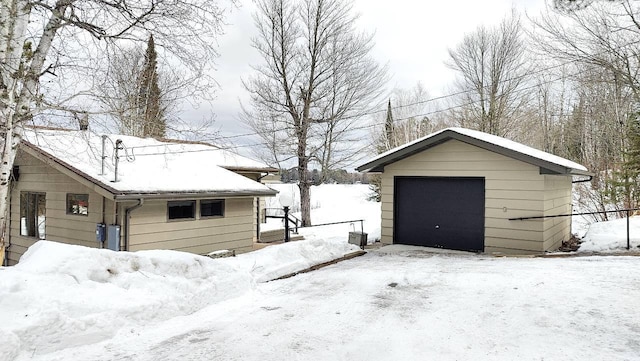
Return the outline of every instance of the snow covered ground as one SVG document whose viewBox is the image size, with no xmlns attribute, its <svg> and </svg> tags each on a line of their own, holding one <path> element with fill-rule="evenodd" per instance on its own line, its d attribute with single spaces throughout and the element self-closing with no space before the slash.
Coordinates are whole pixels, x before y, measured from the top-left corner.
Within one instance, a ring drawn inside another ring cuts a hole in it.
<svg viewBox="0 0 640 361">
<path fill-rule="evenodd" d="M 589 225 L 586 234 L 582 239 L 582 243 L 578 251 L 581 252 L 625 252 L 627 244 L 627 219 L 623 218 L 610 221 L 593 223 Z M 640 216 L 633 216 L 629 218 L 629 236 L 630 250 L 635 251 L 640 251 Z"/>
<path fill-rule="evenodd" d="M 345 242 L 348 225 L 308 228 L 307 240 L 273 246 L 233 258 L 213 259 L 174 251 L 116 252 L 45 242 L 35 244 L 16 267 L 0 268 L 0 360 L 390 360 L 465 360 L 640 360 L 640 257 L 502 258 L 463 253 L 436 253 L 420 247 L 392 246 L 306 274 L 271 282 L 267 281 L 358 250 Z M 379 204 L 364 200 L 368 186 L 319 186 L 312 189 L 313 221 L 317 223 L 365 218 L 365 232 L 379 237 Z M 616 221 L 590 226 L 584 245 L 602 250 L 622 248 L 616 235 L 626 234 L 626 224 Z M 631 234 L 640 235 L 640 217 L 633 217 Z"/>
<path fill-rule="evenodd" d="M 264 276 L 259 252 L 250 259 L 211 260 L 175 252 L 108 253 L 46 243 L 29 256 L 23 266 L 0 271 L 0 357 L 7 360 L 422 360 L 516 360 L 634 360 L 640 355 L 640 314 L 637 309 L 640 294 L 640 259 L 636 257 L 580 257 L 568 259 L 500 258 L 459 253 L 441 254 L 414 247 L 393 246 L 310 273 L 268 283 L 255 283 L 253 272 Z M 308 241 L 270 247 L 264 257 L 272 260 L 277 249 Z M 305 253 L 303 245 L 282 257 L 294 259 Z M 335 243 L 316 244 L 317 250 L 338 247 Z M 80 259 L 78 267 L 56 259 Z M 110 267 L 106 273 L 97 264 Z M 53 262 L 43 262 L 47 254 Z M 99 260 L 85 263 L 82 258 Z"/>
<path fill-rule="evenodd" d="M 88 360 L 92 357 L 72 357 L 66 350 L 79 346 L 91 348 L 97 343 L 155 327 L 169 320 L 186 316 L 210 307 L 241 298 L 254 291 L 258 282 L 263 282 L 341 257 L 360 249 L 343 241 L 308 240 L 280 245 L 230 258 L 216 259 L 175 251 L 116 252 L 44 241 L 38 242 L 27 251 L 17 266 L 8 268 L 0 267 L 0 360 L 25 359 L 47 359 L 60 352 L 67 355 L 61 359 Z"/>
<path fill-rule="evenodd" d="M 361 222 L 352 222 L 343 224 L 315 227 L 300 229 L 300 234 L 306 238 L 341 239 L 347 239 L 349 231 L 363 231 L 368 234 L 369 244 L 380 239 L 381 227 L 380 228 L 381 214 L 380 203 L 368 200 L 372 192 L 368 184 L 323 184 L 318 186 L 311 186 L 311 219 L 313 225 L 364 219 L 361 230 Z M 299 205 L 299 190 L 295 184 L 270 184 L 269 186 L 279 191 L 279 196 L 286 194 L 295 199 L 295 204 Z M 282 221 L 277 219 L 268 219 L 268 225 L 260 229 L 271 229 L 282 227 Z M 281 208 L 278 197 L 268 198 L 267 208 Z M 292 210 L 293 215 L 300 218 L 299 209 L 296 205 Z"/>
</svg>

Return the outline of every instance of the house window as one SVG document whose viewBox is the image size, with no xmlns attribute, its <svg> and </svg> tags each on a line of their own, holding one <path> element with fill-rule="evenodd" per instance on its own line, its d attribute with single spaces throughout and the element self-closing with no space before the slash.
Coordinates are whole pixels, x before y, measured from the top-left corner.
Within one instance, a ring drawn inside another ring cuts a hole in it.
<svg viewBox="0 0 640 361">
<path fill-rule="evenodd" d="M 66 201 L 67 214 L 80 215 L 88 216 L 89 194 L 67 194 Z"/>
<path fill-rule="evenodd" d="M 196 203 L 194 199 L 193 201 L 170 201 L 167 203 L 168 209 L 168 220 L 181 219 L 195 219 L 195 205 Z"/>
<path fill-rule="evenodd" d="M 26 192 L 20 192 L 20 234 L 23 236 L 34 237 L 40 239 L 45 239 L 46 204 L 46 193 Z"/>
<path fill-rule="evenodd" d="M 200 200 L 200 217 L 224 217 L 224 212 L 225 204 L 224 200 Z"/>
</svg>

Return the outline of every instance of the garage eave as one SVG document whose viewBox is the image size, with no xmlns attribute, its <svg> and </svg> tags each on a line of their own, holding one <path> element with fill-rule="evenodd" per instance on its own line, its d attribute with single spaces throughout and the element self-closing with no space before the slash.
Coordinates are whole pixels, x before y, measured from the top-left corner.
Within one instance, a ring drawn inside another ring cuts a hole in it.
<svg viewBox="0 0 640 361">
<path fill-rule="evenodd" d="M 442 131 L 391 150 L 382 154 L 368 162 L 355 169 L 361 172 L 384 172 L 385 166 L 403 159 L 453 139 L 496 153 L 530 164 L 540 167 L 542 174 L 553 174 L 582 175 L 589 176 L 593 174 L 585 169 L 569 168 L 565 164 L 573 164 L 579 165 L 570 161 L 536 150 L 537 153 L 544 153 L 552 159 L 558 159 L 562 161 L 557 163 L 522 152 L 493 143 L 450 129 L 446 129 Z"/>
</svg>

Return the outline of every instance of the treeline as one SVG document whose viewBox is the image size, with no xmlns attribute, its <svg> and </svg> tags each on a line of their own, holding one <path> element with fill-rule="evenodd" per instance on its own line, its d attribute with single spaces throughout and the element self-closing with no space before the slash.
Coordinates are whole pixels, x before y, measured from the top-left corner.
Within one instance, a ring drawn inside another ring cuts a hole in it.
<svg viewBox="0 0 640 361">
<path fill-rule="evenodd" d="M 319 185 L 325 183 L 352 184 L 369 184 L 371 176 L 364 173 L 351 173 L 343 169 L 323 171 L 316 169 L 308 171 L 308 179 L 310 179 L 313 185 Z M 280 180 L 284 183 L 297 183 L 300 179 L 297 168 L 292 168 L 290 169 L 284 169 L 280 170 Z"/>
</svg>

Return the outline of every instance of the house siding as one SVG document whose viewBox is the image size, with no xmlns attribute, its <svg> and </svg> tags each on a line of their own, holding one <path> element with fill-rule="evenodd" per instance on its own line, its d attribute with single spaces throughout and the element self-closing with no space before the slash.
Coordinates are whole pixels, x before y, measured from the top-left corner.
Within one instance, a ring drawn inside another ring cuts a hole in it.
<svg viewBox="0 0 640 361">
<path fill-rule="evenodd" d="M 572 213 L 571 197 L 572 187 L 572 178 L 568 176 L 545 175 L 545 205 L 544 216 L 551 216 Z M 547 218 L 544 222 L 544 250 L 555 250 L 560 247 L 563 241 L 567 241 L 571 235 L 571 217 L 559 217 L 555 218 Z"/>
<path fill-rule="evenodd" d="M 571 177 L 541 175 L 538 167 L 456 140 L 449 140 L 439 145 L 385 166 L 382 176 L 381 194 L 382 204 L 382 220 L 381 241 L 385 244 L 393 244 L 393 200 L 394 176 L 463 177 L 485 177 L 485 252 L 520 253 L 539 253 L 556 246 L 564 236 L 567 228 L 566 220 L 551 221 L 545 220 L 511 221 L 507 219 L 516 217 L 539 216 L 570 207 Z"/>
<path fill-rule="evenodd" d="M 199 219 L 199 201 L 196 205 L 196 219 L 190 220 L 167 220 L 167 201 L 146 201 L 143 206 L 132 212 L 130 220 L 129 247 L 130 251 L 154 249 L 170 249 L 200 254 L 204 254 L 218 250 L 234 250 L 238 253 L 252 250 L 253 242 L 256 233 L 255 198 L 227 198 L 225 202 L 225 208 L 224 217 Z"/>
<path fill-rule="evenodd" d="M 20 176 L 18 181 L 12 183 L 10 207 L 11 207 L 10 230 L 10 246 L 8 250 L 8 264 L 13 265 L 17 263 L 28 247 L 34 244 L 38 239 L 20 235 L 20 193 L 25 191 L 46 193 L 46 210 L 45 235 L 47 240 L 92 247 L 100 247 L 95 235 L 96 223 L 113 219 L 115 210 L 113 201 L 106 199 L 101 195 L 51 167 L 42 161 L 20 150 L 16 156 L 14 164 L 19 166 Z M 89 194 L 89 207 L 87 216 L 66 214 L 66 193 Z M 103 215 L 103 202 L 105 211 Z"/>
<path fill-rule="evenodd" d="M 98 193 L 91 187 L 63 173 L 41 160 L 23 151 L 19 151 L 14 164 L 20 167 L 20 181 L 13 182 L 10 198 L 10 221 L 8 257 L 8 265 L 15 265 L 30 246 L 39 239 L 20 235 L 20 193 L 24 191 L 46 193 L 46 212 L 45 235 L 47 240 L 91 247 L 102 247 L 96 240 L 96 223 L 124 225 L 125 210 L 137 203 L 132 201 L 116 202 Z M 143 206 L 131 212 L 129 246 L 130 251 L 154 249 L 170 249 L 202 254 L 221 249 L 233 250 L 237 253 L 251 251 L 257 232 L 257 197 L 225 198 L 225 217 L 182 221 L 168 221 L 167 216 L 167 200 L 144 201 Z M 87 216 L 66 214 L 66 193 L 89 194 L 89 207 Z M 124 245 L 125 228 L 122 227 L 120 244 Z"/>
</svg>

